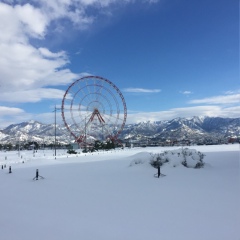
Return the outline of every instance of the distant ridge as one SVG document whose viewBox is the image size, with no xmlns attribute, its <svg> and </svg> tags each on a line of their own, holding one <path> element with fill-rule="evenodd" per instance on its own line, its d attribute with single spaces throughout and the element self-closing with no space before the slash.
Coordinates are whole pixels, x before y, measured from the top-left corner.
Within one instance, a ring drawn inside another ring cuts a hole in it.
<svg viewBox="0 0 240 240">
<path fill-rule="evenodd" d="M 192 143 L 206 142 L 210 143 L 220 142 L 218 141 L 226 142 L 231 138 L 240 139 L 240 118 L 202 117 L 194 117 L 190 118 L 177 118 L 170 120 L 150 122 L 150 121 L 131 124 L 126 124 L 119 138 L 124 141 L 130 141 L 142 143 L 147 142 L 155 143 L 168 140 L 175 141 L 179 141 L 188 140 Z M 54 142 L 55 134 L 55 128 L 54 124 L 44 124 L 37 121 L 31 120 L 32 121 L 13 124 L 0 131 L 0 140 L 2 144 L 7 143 L 13 143 L 25 141 L 31 141 L 44 142 L 47 144 Z M 64 125 L 56 125 L 56 134 L 58 142 L 64 144 L 75 141 L 73 140 Z"/>
</svg>

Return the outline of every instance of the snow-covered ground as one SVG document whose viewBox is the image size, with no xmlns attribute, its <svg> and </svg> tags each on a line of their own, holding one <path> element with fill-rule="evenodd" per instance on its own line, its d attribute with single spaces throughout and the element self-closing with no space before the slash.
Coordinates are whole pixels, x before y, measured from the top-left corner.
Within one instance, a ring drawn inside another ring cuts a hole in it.
<svg viewBox="0 0 240 240">
<path fill-rule="evenodd" d="M 68 156 L 64 150 L 57 150 L 56 160 L 52 150 L 40 150 L 33 155 L 33 151 L 9 152 L 0 152 L 0 166 L 7 164 L 6 168 L 0 169 L 0 239 L 5 240 L 96 240 L 145 240 L 149 239 L 176 240 L 240 240 L 239 220 L 240 208 L 239 145 L 208 146 L 193 146 L 189 147 L 205 154 L 205 168 L 196 169 L 168 163 L 162 166 L 160 171 L 167 176 L 158 178 L 153 177 L 157 171 L 148 163 L 151 153 L 161 153 L 165 151 L 180 149 L 176 147 L 136 148 L 106 152 L 82 154 Z M 45 179 L 33 180 L 37 168 L 39 173 Z M 12 173 L 8 172 L 11 165 Z"/>
</svg>

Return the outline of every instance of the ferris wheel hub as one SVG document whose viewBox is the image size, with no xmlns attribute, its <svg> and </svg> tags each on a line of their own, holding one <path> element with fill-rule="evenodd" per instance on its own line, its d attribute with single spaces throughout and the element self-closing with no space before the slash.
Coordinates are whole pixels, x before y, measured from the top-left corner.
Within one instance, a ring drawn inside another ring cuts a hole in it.
<svg viewBox="0 0 240 240">
<path fill-rule="evenodd" d="M 98 109 L 96 108 L 95 108 L 89 120 L 90 121 L 92 122 L 93 121 L 95 117 L 97 117 L 100 123 L 105 123 L 105 122 Z"/>
</svg>

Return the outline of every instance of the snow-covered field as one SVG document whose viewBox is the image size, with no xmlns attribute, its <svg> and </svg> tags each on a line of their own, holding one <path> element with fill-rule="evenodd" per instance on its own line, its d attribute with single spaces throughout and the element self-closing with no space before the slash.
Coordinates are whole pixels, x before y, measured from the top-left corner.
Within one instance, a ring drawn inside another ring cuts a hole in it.
<svg viewBox="0 0 240 240">
<path fill-rule="evenodd" d="M 65 150 L 58 150 L 56 160 L 52 150 L 40 150 L 33 155 L 33 151 L 17 152 L 0 152 L 0 166 L 7 164 L 6 168 L 0 169 L 0 239 L 5 240 L 127 240 L 145 240 L 149 239 L 174 240 L 240 240 L 240 209 L 239 144 L 233 145 L 211 146 L 193 146 L 189 147 L 205 154 L 205 167 L 199 169 L 189 168 L 179 165 L 175 167 L 170 163 L 163 166 L 160 171 L 167 176 L 158 178 L 153 177 L 157 171 L 148 162 L 150 153 L 160 153 L 166 150 L 175 150 L 179 147 L 137 148 L 96 153 L 80 154 L 67 156 Z M 37 168 L 39 173 L 45 179 L 33 180 Z M 8 172 L 11 165 L 12 173 Z"/>
</svg>

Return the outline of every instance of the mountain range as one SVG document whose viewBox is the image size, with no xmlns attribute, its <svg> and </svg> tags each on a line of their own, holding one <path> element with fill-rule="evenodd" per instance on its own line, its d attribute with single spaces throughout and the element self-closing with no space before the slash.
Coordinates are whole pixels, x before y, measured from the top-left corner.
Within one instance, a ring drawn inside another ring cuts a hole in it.
<svg viewBox="0 0 240 240">
<path fill-rule="evenodd" d="M 221 141 L 221 142 L 225 142 L 231 139 L 240 139 L 240 118 L 202 117 L 194 117 L 190 118 L 176 118 L 171 120 L 150 122 L 150 121 L 131 124 L 126 124 L 123 130 L 119 136 L 119 139 L 126 142 L 151 143 L 158 143 L 166 141 L 189 141 L 193 143 L 213 143 Z M 34 141 L 47 144 L 54 143 L 55 137 L 55 124 L 45 124 L 31 120 L 32 121 L 13 124 L 1 130 L 0 131 L 0 140 L 2 144 L 9 143 L 13 143 L 30 141 Z M 56 124 L 56 138 L 58 143 L 66 144 L 74 141 L 69 132 L 64 125 Z"/>
</svg>

